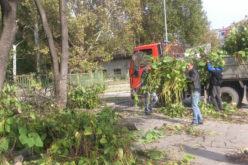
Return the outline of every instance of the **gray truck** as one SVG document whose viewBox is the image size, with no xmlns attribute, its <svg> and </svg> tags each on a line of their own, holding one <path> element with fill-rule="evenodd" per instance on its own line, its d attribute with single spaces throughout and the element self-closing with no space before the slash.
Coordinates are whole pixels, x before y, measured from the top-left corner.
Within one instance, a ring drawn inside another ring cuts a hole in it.
<svg viewBox="0 0 248 165">
<path fill-rule="evenodd" d="M 224 56 L 225 64 L 225 65 L 223 73 L 223 81 L 221 87 L 221 96 L 223 101 L 230 103 L 230 102 L 234 102 L 238 105 L 240 105 L 242 103 L 247 104 L 247 96 L 248 76 L 248 61 L 244 64 L 240 64 L 231 56 L 226 56 L 225 58 Z"/>
</svg>

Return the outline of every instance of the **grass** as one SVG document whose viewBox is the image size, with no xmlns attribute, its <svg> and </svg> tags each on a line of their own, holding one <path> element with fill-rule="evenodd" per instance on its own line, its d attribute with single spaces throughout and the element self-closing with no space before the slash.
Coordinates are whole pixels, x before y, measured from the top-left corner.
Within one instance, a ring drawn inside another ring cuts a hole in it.
<svg viewBox="0 0 248 165">
<path fill-rule="evenodd" d="M 113 87 L 108 87 L 105 91 L 106 93 L 111 92 L 117 92 L 130 91 L 130 87 L 128 86 L 111 86 Z"/>
</svg>

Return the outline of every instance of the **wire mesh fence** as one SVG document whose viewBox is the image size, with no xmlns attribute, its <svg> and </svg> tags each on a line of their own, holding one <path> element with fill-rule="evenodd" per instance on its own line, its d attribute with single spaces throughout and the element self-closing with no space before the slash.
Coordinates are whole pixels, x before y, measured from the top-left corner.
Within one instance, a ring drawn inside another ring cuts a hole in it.
<svg viewBox="0 0 248 165">
<path fill-rule="evenodd" d="M 68 74 L 68 76 L 67 83 L 68 87 L 73 87 L 78 86 L 87 87 L 96 84 L 103 84 L 104 82 L 104 77 L 102 72 L 96 72 L 92 73 L 86 73 Z M 25 88 L 30 89 L 36 86 L 37 86 L 38 83 L 40 87 L 44 87 L 46 88 L 54 85 L 53 80 L 53 76 L 51 75 L 41 75 L 31 74 L 27 75 L 17 75 L 14 83 L 18 86 L 22 88 Z"/>
</svg>

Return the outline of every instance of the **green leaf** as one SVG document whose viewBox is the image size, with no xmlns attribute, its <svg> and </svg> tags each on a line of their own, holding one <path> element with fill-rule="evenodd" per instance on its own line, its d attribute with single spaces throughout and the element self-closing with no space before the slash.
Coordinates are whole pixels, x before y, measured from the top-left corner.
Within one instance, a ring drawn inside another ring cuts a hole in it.
<svg viewBox="0 0 248 165">
<path fill-rule="evenodd" d="M 99 128 L 97 128 L 96 135 L 101 135 L 102 134 L 102 130 Z"/>
<path fill-rule="evenodd" d="M 37 147 L 43 147 L 43 143 L 38 133 L 31 133 L 29 134 L 32 139 L 33 137 L 34 142 Z"/>
<path fill-rule="evenodd" d="M 18 130 L 20 135 L 24 134 L 25 136 L 27 133 L 27 129 L 24 127 L 19 127 Z"/>
<path fill-rule="evenodd" d="M 92 128 L 90 127 L 86 127 L 85 132 L 84 130 L 84 135 L 92 135 Z"/>
<path fill-rule="evenodd" d="M 117 161 L 112 164 L 114 165 L 121 165 L 123 164 L 119 161 Z"/>
<path fill-rule="evenodd" d="M 100 140 L 101 145 L 102 144 L 106 144 L 107 142 L 106 137 L 103 136 Z"/>
<path fill-rule="evenodd" d="M 5 124 L 5 128 L 6 132 L 10 133 L 11 132 L 11 128 L 9 124 Z"/>
<path fill-rule="evenodd" d="M 192 160 L 196 158 L 195 157 L 190 155 L 187 155 L 183 156 L 184 160 L 182 160 L 186 163 L 188 163 Z"/>
<path fill-rule="evenodd" d="M 164 154 L 161 152 L 157 150 L 150 150 L 147 154 L 150 158 L 154 160 L 158 160 L 164 158 Z"/>
<path fill-rule="evenodd" d="M 168 56 L 166 56 L 165 58 L 164 56 L 163 62 L 170 62 L 174 60 L 172 57 Z"/>
<path fill-rule="evenodd" d="M 36 116 L 34 112 L 30 112 L 30 117 L 35 120 L 36 118 Z"/>
<path fill-rule="evenodd" d="M 217 133 L 214 131 L 212 131 L 208 134 L 213 135 Z"/>
<path fill-rule="evenodd" d="M 104 154 L 108 154 L 112 149 L 112 147 L 108 146 L 109 147 L 105 147 L 104 150 Z"/>
<path fill-rule="evenodd" d="M 4 120 L 0 122 L 0 134 L 3 133 L 4 133 L 4 126 L 5 120 Z"/>
<path fill-rule="evenodd" d="M 83 165 L 88 164 L 89 161 L 88 158 L 83 157 L 83 158 L 80 159 L 78 163 L 78 165 Z"/>
<path fill-rule="evenodd" d="M 118 149 L 118 154 L 120 159 L 123 159 L 123 149 L 121 148 Z"/>
<path fill-rule="evenodd" d="M 14 119 L 12 118 L 10 118 L 6 120 L 6 123 L 10 125 L 14 123 Z"/>
<path fill-rule="evenodd" d="M 35 145 L 35 141 L 34 138 L 28 138 L 27 144 L 29 148 L 33 147 Z"/>
<path fill-rule="evenodd" d="M 29 140 L 27 136 L 25 134 L 21 134 L 19 137 L 19 139 L 22 145 L 23 143 L 23 145 L 27 144 L 28 140 Z"/>
<path fill-rule="evenodd" d="M 140 130 L 135 132 L 137 133 L 135 134 L 139 135 L 143 135 L 144 133 L 144 131 L 142 130 Z"/>
<path fill-rule="evenodd" d="M 7 151 L 9 146 L 9 139 L 8 139 L 4 137 L 0 139 L 0 154 L 1 152 L 2 151 Z"/>
</svg>

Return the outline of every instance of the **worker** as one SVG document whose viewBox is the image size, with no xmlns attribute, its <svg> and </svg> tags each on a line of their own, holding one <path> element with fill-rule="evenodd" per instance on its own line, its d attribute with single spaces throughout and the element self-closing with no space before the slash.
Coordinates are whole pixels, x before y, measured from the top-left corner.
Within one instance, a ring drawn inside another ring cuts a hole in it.
<svg viewBox="0 0 248 165">
<path fill-rule="evenodd" d="M 224 69 L 225 68 L 220 68 L 216 67 L 212 68 L 210 63 L 208 59 L 207 64 L 207 68 L 211 75 L 210 80 L 210 89 L 209 87 L 210 95 L 210 101 L 213 105 L 216 111 L 223 110 L 223 108 L 221 96 L 220 86 L 222 82 L 222 72 Z"/>
<path fill-rule="evenodd" d="M 189 78 L 188 76 L 187 80 L 191 81 L 192 85 L 191 97 L 193 116 L 193 120 L 191 124 L 192 125 L 194 125 L 203 124 L 203 120 L 201 112 L 199 107 L 198 104 L 200 97 L 201 87 L 199 75 L 197 71 L 194 67 L 192 63 L 188 63 L 186 67 L 189 73 Z"/>
</svg>

